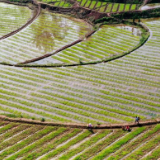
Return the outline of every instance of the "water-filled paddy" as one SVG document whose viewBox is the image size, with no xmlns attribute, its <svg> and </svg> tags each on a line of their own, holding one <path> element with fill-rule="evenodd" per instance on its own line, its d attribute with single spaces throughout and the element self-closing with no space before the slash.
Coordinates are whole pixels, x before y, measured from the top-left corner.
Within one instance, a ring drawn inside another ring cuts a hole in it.
<svg viewBox="0 0 160 160">
<path fill-rule="evenodd" d="M 103 63 L 96 65 L 91 65 L 75 67 L 45 68 L 21 68 L 5 66 L 1 66 L 0 80 L 1 84 L 0 97 L 0 104 L 1 102 L 0 110 L 20 115 L 39 118 L 43 117 L 55 121 L 61 121 L 66 122 L 66 121 L 90 123 L 90 122 L 94 124 L 101 123 L 118 123 L 126 121 L 131 121 L 133 122 L 136 115 L 140 116 L 142 120 L 146 119 L 155 118 L 160 116 L 160 92 L 159 88 L 160 84 L 160 75 L 159 71 L 160 67 L 159 50 L 160 45 L 156 38 L 158 38 L 160 34 L 159 28 L 160 26 L 160 20 L 153 20 L 155 21 L 145 22 L 145 23 L 150 29 L 154 33 L 144 46 L 124 57 L 108 63 Z"/>
<path fill-rule="evenodd" d="M 155 8 L 159 8 L 160 7 L 160 3 L 155 3 L 151 4 L 148 4 L 144 6 L 143 6 L 139 9 L 143 10 Z"/>
<path fill-rule="evenodd" d="M 12 63 L 12 64 L 21 62 L 44 55 L 45 54 L 54 52 L 57 49 L 73 42 L 80 38 L 84 37 L 86 33 L 87 33 L 91 30 L 90 25 L 88 25 L 84 21 L 80 21 L 69 17 L 57 14 L 50 13 L 46 11 L 43 11 L 40 15 L 36 20 L 36 21 L 20 32 L 15 35 L 4 40 L 0 42 L 0 62 Z"/>
<path fill-rule="evenodd" d="M 85 127 L 89 122 L 94 126 L 110 123 L 122 123 L 118 126 L 126 126 L 126 122 L 134 122 L 135 116 L 139 116 L 143 122 L 145 119 L 160 118 L 160 61 L 160 20 L 155 20 L 151 19 L 148 21 L 141 21 L 145 23 L 152 33 L 148 41 L 140 48 L 128 55 L 111 62 L 93 65 L 70 67 L 49 68 L 15 67 L 0 65 L 1 69 L 0 74 L 0 114 L 5 114 L 11 117 L 20 117 L 28 118 L 34 123 L 36 118 L 42 121 L 43 125 L 23 124 L 5 121 L 0 120 L 0 155 L 1 159 L 57 159 L 61 160 L 70 159 L 132 159 L 156 159 L 160 158 L 160 148 L 159 144 L 160 134 L 160 124 L 153 126 L 143 126 L 135 128 L 129 133 L 120 129 L 113 129 L 94 130 L 87 130 L 75 128 L 52 126 L 47 126 L 43 124 L 45 120 L 49 121 L 62 122 L 84 123 Z M 95 35 L 76 47 L 80 50 L 81 46 L 85 46 L 89 52 L 85 52 L 85 48 L 83 48 L 84 55 L 93 53 L 98 56 L 101 55 L 98 49 L 101 45 L 100 51 L 104 50 L 108 51 L 107 45 L 111 43 L 114 44 L 113 49 L 120 50 L 131 42 L 131 47 L 138 42 L 139 34 L 138 29 L 131 26 L 103 26 Z M 7 38 L 10 47 L 14 49 L 16 54 L 23 50 L 25 55 L 31 54 L 31 50 L 35 43 L 26 40 L 34 38 L 32 34 L 27 35 L 27 33 L 34 33 L 39 39 L 37 43 L 40 51 L 46 49 L 43 45 L 51 37 L 55 36 L 54 40 L 59 44 L 65 35 L 66 31 L 57 33 L 60 26 L 63 31 L 66 23 L 60 23 L 54 19 L 58 27 L 52 32 L 52 27 L 48 24 L 39 26 L 44 32 L 39 31 L 39 27 L 35 26 L 34 31 L 29 27 L 20 34 L 19 42 L 15 37 L 11 47 L 11 39 Z M 23 40 L 29 49 L 25 52 Z M 88 41 L 90 45 L 98 47 L 93 50 L 87 43 Z M 68 60 L 74 60 L 72 57 L 68 55 Z M 74 25 L 75 31 L 80 27 Z M 70 54 L 75 52 L 73 47 Z M 48 52 L 54 48 L 50 47 Z M 110 32 L 110 37 L 107 36 Z M 32 52 L 33 55 L 37 52 Z M 160 121 L 156 119 L 156 122 Z"/>
<path fill-rule="evenodd" d="M 0 37 L 1 37 L 19 28 L 23 25 L 30 19 L 32 15 L 32 11 L 29 8 L 25 7 L 18 6 L 10 4 L 0 3 Z"/>
<path fill-rule="evenodd" d="M 98 31 L 89 38 L 84 41 L 69 48 L 64 50 L 65 51 L 60 52 L 53 56 L 30 64 L 31 65 L 46 65 L 67 64 L 77 64 L 85 62 L 91 62 L 102 61 L 102 60 L 111 58 L 113 56 L 117 55 L 121 55 L 128 51 L 133 49 L 139 42 L 141 35 L 141 29 L 133 26 L 120 24 L 121 25 L 105 25 L 101 27 Z"/>
<path fill-rule="evenodd" d="M 116 28 L 121 28 L 119 29 L 130 31 L 133 35 L 137 36 L 141 36 L 142 32 L 141 29 L 135 26 L 132 26 L 120 24 L 116 26 L 118 27 Z"/>
<path fill-rule="evenodd" d="M 100 123 L 117 123 L 129 121 L 134 121 L 135 116 L 139 116 L 143 119 L 160 117 L 160 94 L 159 90 L 160 82 L 159 65 L 160 61 L 159 56 L 159 33 L 160 22 L 158 19 L 152 21 L 144 22 L 152 32 L 150 39 L 143 46 L 132 53 L 124 57 L 108 63 L 101 63 L 96 65 L 92 65 L 71 67 L 49 68 L 30 68 L 3 66 L 1 64 L 0 81 L 1 85 L 0 92 L 0 110 L 5 113 L 9 113 L 30 118 L 45 118 L 53 121 L 70 122 L 80 122 L 97 124 Z M 65 16 L 43 12 L 39 18 L 31 25 L 17 34 L 0 42 L 0 57 L 1 61 L 15 63 L 51 52 L 55 49 L 69 43 L 82 36 L 87 32 L 89 27 L 84 23 Z M 126 52 L 136 45 L 139 41 L 140 37 L 132 33 L 132 26 L 113 26 L 109 25 L 103 27 L 90 38 L 85 41 L 74 46 L 50 58 L 53 64 L 57 61 L 63 63 L 68 63 L 88 61 L 100 59 L 114 54 Z"/>
</svg>

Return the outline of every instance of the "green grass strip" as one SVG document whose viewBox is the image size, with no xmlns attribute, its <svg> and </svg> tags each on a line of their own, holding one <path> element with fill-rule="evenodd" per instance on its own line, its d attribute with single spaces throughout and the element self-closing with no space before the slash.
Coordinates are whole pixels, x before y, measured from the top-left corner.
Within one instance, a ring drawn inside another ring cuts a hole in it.
<svg viewBox="0 0 160 160">
<path fill-rule="evenodd" d="M 2 142 L 0 146 L 0 150 L 2 150 L 17 143 L 22 140 L 26 137 L 34 133 L 35 132 L 36 132 L 40 129 L 42 129 L 42 127 L 38 126 L 36 127 L 32 127 L 28 129 L 28 128 L 18 135 L 18 139 L 17 137 L 13 137 L 8 141 Z"/>
<path fill-rule="evenodd" d="M 39 140 L 36 142 L 26 147 L 19 152 L 18 152 L 12 156 L 6 159 L 8 160 L 12 160 L 17 158 L 20 157 L 24 156 L 24 155 L 30 151 L 32 151 L 32 150 L 37 148 L 38 147 L 51 140 L 66 130 L 66 128 L 56 128 L 54 129 L 58 129 L 54 131 L 50 134 L 43 137 Z M 33 159 L 34 157 L 34 156 L 32 157 L 30 156 L 26 159 Z"/>
<path fill-rule="evenodd" d="M 88 150 L 78 156 L 73 159 L 75 160 L 80 160 L 89 159 L 89 157 L 91 157 L 103 150 L 107 146 L 113 143 L 115 140 L 124 135 L 124 132 L 121 130 L 118 130 L 114 131 L 114 133 L 106 137 L 107 138 L 97 144 L 96 146 L 92 147 Z"/>
<path fill-rule="evenodd" d="M 29 127 L 29 125 L 19 125 L 19 126 L 12 129 L 8 132 L 7 132 L 4 134 L 0 136 L 0 143 L 1 143 L 8 138 L 12 137 L 10 136 L 15 136 L 13 135 Z"/>
<path fill-rule="evenodd" d="M 160 124 L 157 125 L 153 128 L 138 138 L 133 141 L 132 142 L 132 143 L 127 144 L 127 146 L 125 148 L 121 149 L 114 153 L 115 154 L 111 157 L 107 159 L 109 160 L 120 160 L 118 159 L 122 158 L 128 154 L 134 149 L 140 145 L 140 144 L 144 142 L 148 139 L 150 139 L 153 135 L 154 134 L 157 132 L 159 132 L 160 128 Z M 146 129 L 148 129 L 147 127 Z"/>
<path fill-rule="evenodd" d="M 67 100 L 67 96 L 65 99 L 65 96 L 63 100 L 56 100 L 55 98 L 55 101 L 58 101 L 64 104 L 67 104 L 67 106 L 61 107 L 62 106 L 57 106 L 58 108 L 65 109 L 65 107 L 68 111 L 71 110 L 72 112 L 74 112 L 72 111 L 77 112 L 80 114 L 82 112 L 77 111 L 79 110 L 76 111 L 77 107 L 79 109 L 83 109 L 85 113 L 85 111 L 90 111 L 94 113 L 103 114 L 101 115 L 105 116 L 103 115 L 108 116 L 111 118 L 112 117 L 119 117 L 117 118 L 122 119 L 126 121 L 133 121 L 133 118 L 127 117 L 123 117 L 123 115 L 120 116 L 114 113 L 108 112 L 105 111 L 107 110 L 99 110 L 97 109 L 101 108 L 96 106 L 100 106 L 98 105 L 93 103 L 87 102 L 84 103 L 82 100 L 74 98 L 76 99 L 68 101 Z M 107 118 L 99 117 L 98 115 L 98 119 L 114 122 L 114 121 L 109 119 L 109 118 L 105 117 Z M 72 92 L 68 92 L 60 89 L 61 90 L 56 90 L 67 94 L 68 94 L 68 97 L 71 93 Z M 78 94 L 71 94 L 76 97 L 80 97 L 80 99 L 83 95 L 78 96 Z M 75 107 L 72 109 L 73 108 L 69 108 L 67 109 L 68 105 L 69 106 Z M 45 93 L 49 96 L 50 93 L 47 92 Z M 92 105 L 93 106 L 97 107 L 98 108 L 92 108 Z M 43 95 L 43 97 L 47 99 L 47 97 Z M 91 107 L 88 107 L 86 105 L 90 105 Z M 100 100 L 96 99 L 97 102 L 100 102 L 98 101 Z M 58 95 L 52 95 L 55 97 Z M 93 118 L 95 117 L 93 113 Z M 85 106 L 82 106 L 83 103 Z M 106 107 L 103 108 L 106 109 Z M 69 96 L 68 98 L 70 98 Z M 53 89 L 54 91 L 54 88 Z M 72 102 L 73 101 L 75 102 Z M 76 102 L 78 103 L 75 103 Z M 91 115 L 90 116 L 91 118 Z"/>
<path fill-rule="evenodd" d="M 23 140 L 19 143 L 18 143 L 7 149 L 3 152 L 0 154 L 1 159 L 3 159 L 7 156 L 17 151 L 18 150 L 19 150 L 28 145 L 31 143 L 32 143 L 37 140 L 41 138 L 53 130 L 53 127 L 47 127 L 35 133 L 24 140 Z"/>
<path fill-rule="evenodd" d="M 156 148 L 151 154 L 151 155 L 146 156 L 148 157 L 142 158 L 142 160 L 158 160 L 159 157 L 160 159 L 160 147 Z"/>
<path fill-rule="evenodd" d="M 41 159 L 41 160 L 45 160 L 46 159 L 47 160 L 55 156 L 56 155 L 60 154 L 60 153 L 65 151 L 66 150 L 71 146 L 72 146 L 77 143 L 78 143 L 90 135 L 92 133 L 90 131 L 86 130 L 84 133 L 79 135 L 79 136 L 72 140 L 67 143 L 66 145 L 62 146 L 61 147 L 54 150 Z"/>
<path fill-rule="evenodd" d="M 65 154 L 61 157 L 59 157 L 59 160 L 64 160 L 69 159 L 73 156 L 81 152 L 86 148 L 91 147 L 89 146 L 93 145 L 99 140 L 103 138 L 112 131 L 110 130 L 106 130 L 104 131 L 103 131 L 99 133 L 93 137 L 92 137 L 87 141 L 78 147 L 78 148 L 70 150 L 70 151 Z"/>
<path fill-rule="evenodd" d="M 51 150 L 55 149 L 56 147 L 57 146 L 71 138 L 80 132 L 82 130 L 76 129 L 72 130 L 70 130 L 72 131 L 68 133 L 67 131 L 62 137 L 55 139 L 55 140 L 54 142 L 50 141 L 52 142 L 46 145 L 45 144 L 45 148 L 42 144 L 42 146 L 38 148 L 39 149 L 32 152 L 33 153 L 27 153 L 29 154 L 25 155 L 25 158 L 23 158 L 29 160 L 34 159 L 40 156 L 41 156 L 46 153 L 50 151 Z"/>
<path fill-rule="evenodd" d="M 156 136 L 141 147 L 137 150 L 127 157 L 127 159 L 128 159 L 131 160 L 129 159 L 135 160 L 140 159 L 144 154 L 149 152 L 150 151 L 158 145 L 159 145 L 160 140 L 160 136 L 158 133 L 158 136 Z"/>
<path fill-rule="evenodd" d="M 8 124 L 4 126 L 1 128 L 0 129 L 0 134 L 1 134 L 6 131 L 16 126 L 18 124 L 13 123 L 9 123 L 11 124 Z"/>
<path fill-rule="evenodd" d="M 99 160 L 103 159 L 110 154 L 113 153 L 122 146 L 132 139 L 139 134 L 145 130 L 145 127 L 140 127 L 142 128 L 139 128 L 131 132 L 115 143 L 109 147 L 108 147 L 101 152 L 96 156 L 92 159 L 94 160 Z"/>
</svg>

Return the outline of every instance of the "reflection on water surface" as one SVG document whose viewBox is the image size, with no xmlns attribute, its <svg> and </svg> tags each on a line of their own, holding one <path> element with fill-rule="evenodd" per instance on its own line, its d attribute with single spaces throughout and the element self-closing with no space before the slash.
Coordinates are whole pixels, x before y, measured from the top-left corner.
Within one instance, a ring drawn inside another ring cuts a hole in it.
<svg viewBox="0 0 160 160">
<path fill-rule="evenodd" d="M 58 49 L 72 43 L 80 38 L 85 37 L 85 35 L 92 27 L 84 21 L 75 19 L 76 18 L 71 18 L 68 16 L 48 12 L 48 11 L 43 10 L 39 17 L 30 25 L 16 34 L 1 41 L 0 44 L 0 62 L 6 62 L 10 61 L 11 63 L 15 63 L 24 62 L 24 61 L 39 57 L 45 54 L 52 53 Z"/>
<path fill-rule="evenodd" d="M 27 22 L 31 17 L 31 10 L 26 7 L 18 6 L 10 4 L 0 3 L 0 37 L 1 37 L 19 28 Z"/>
<path fill-rule="evenodd" d="M 42 51 L 46 53 L 51 52 L 56 49 L 57 49 L 57 45 L 58 46 L 66 42 L 67 42 L 67 44 L 72 42 L 85 35 L 85 34 L 89 28 L 87 26 L 86 27 L 84 22 L 78 22 L 74 19 L 69 19 L 69 18 L 59 14 L 53 14 L 45 12 L 43 12 L 38 19 L 31 27 L 31 29 L 33 33 L 32 41 L 34 46 L 35 47 Z"/>
<path fill-rule="evenodd" d="M 155 3 L 151 4 L 148 4 L 144 6 L 143 6 L 139 9 L 144 10 L 149 9 L 156 8 L 160 7 L 160 3 Z"/>
<path fill-rule="evenodd" d="M 116 26 L 118 27 L 116 28 L 119 28 L 123 30 L 127 30 L 131 32 L 133 36 L 134 35 L 137 36 L 141 36 L 142 33 L 139 27 L 138 29 L 136 26 L 132 26 L 121 24 Z"/>
</svg>

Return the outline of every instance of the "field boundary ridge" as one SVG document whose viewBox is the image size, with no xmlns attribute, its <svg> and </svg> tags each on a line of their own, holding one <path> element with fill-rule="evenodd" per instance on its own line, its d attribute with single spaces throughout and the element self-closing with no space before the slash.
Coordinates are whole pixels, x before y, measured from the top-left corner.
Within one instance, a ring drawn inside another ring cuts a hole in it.
<svg viewBox="0 0 160 160">
<path fill-rule="evenodd" d="M 66 123 L 54 122 L 50 122 L 44 121 L 44 122 L 36 120 L 32 120 L 24 118 L 10 118 L 6 116 L 2 115 L 0 115 L 0 120 L 4 121 L 20 123 L 31 124 L 38 125 L 53 126 L 64 127 L 75 128 L 88 129 L 88 124 L 74 123 Z M 102 124 L 92 125 L 92 129 L 119 129 L 126 126 L 135 127 L 147 126 L 152 125 L 158 124 L 160 123 L 160 119 L 153 119 L 155 120 L 142 121 L 138 123 L 133 122 L 131 123 L 127 123 L 111 124 Z"/>
</svg>

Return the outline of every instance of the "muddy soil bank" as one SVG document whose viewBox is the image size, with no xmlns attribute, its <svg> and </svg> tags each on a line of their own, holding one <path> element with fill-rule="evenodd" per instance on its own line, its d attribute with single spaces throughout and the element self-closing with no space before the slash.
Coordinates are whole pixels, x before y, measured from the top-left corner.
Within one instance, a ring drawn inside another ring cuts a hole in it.
<svg viewBox="0 0 160 160">
<path fill-rule="evenodd" d="M 51 12 L 53 12 L 63 14 L 67 14 L 76 18 L 83 19 L 91 23 L 95 21 L 97 19 L 108 16 L 108 14 L 106 13 L 101 13 L 97 11 L 92 10 L 90 9 L 77 6 L 70 8 L 57 7 L 49 5 L 50 4 L 43 3 L 39 3 L 42 9 L 46 9 L 50 11 Z"/>
<path fill-rule="evenodd" d="M 13 122 L 22 123 L 38 125 L 55 126 L 64 127 L 75 128 L 88 129 L 88 125 L 87 124 L 69 123 L 63 123 L 47 122 L 43 122 L 35 120 L 31 120 L 23 118 L 11 118 L 4 116 L 0 115 L 0 119 L 7 122 Z M 144 121 L 137 123 L 134 122 L 132 123 L 113 124 L 106 124 L 94 125 L 93 124 L 92 129 L 121 129 L 123 127 L 127 126 L 134 127 L 138 127 L 152 125 L 158 124 L 160 123 L 160 119 L 156 119 L 152 120 Z"/>
</svg>

